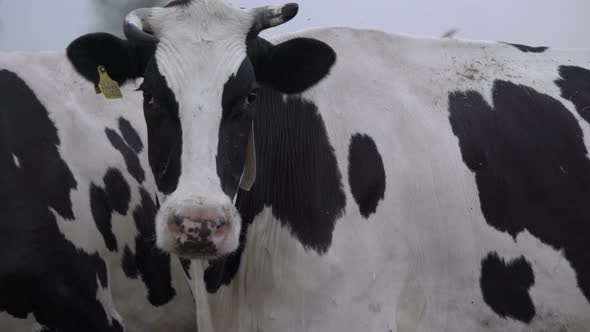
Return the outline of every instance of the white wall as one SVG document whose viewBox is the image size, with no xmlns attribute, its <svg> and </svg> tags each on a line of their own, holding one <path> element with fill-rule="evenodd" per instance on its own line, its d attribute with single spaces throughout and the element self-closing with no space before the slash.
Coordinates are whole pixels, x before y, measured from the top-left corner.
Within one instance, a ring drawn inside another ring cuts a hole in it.
<svg viewBox="0 0 590 332">
<path fill-rule="evenodd" d="M 299 16 L 289 24 L 273 30 L 272 34 L 317 26 L 338 25 L 372 28 L 395 32 L 437 36 L 452 28 L 461 28 L 459 38 L 494 40 L 566 48 L 590 48 L 590 0 L 365 0 L 361 1 L 345 0 L 298 0 L 301 10 Z M 83 33 L 104 30 L 99 23 L 99 14 L 92 5 L 92 0 L 0 0 L 0 50 L 29 50 L 62 49 L 73 39 Z M 278 0 L 233 0 L 236 5 L 250 7 L 272 4 Z"/>
</svg>

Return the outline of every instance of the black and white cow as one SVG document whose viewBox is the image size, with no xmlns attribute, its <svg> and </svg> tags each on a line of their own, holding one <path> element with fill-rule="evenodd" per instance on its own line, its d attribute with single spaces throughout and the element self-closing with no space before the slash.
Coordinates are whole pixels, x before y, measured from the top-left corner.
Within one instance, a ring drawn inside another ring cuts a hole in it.
<svg viewBox="0 0 590 332">
<path fill-rule="evenodd" d="M 171 257 L 155 248 L 156 185 L 148 166 L 146 147 L 146 128 L 141 109 L 141 93 L 132 91 L 138 87 L 134 81 L 123 86 L 126 99 L 109 101 L 99 94 L 74 70 L 65 53 L 0 53 L 0 332 L 40 331 L 63 332 L 97 331 L 105 332 L 140 331 L 195 331 L 195 309 L 191 294 L 178 259 Z"/>
<path fill-rule="evenodd" d="M 162 8 L 141 9 L 128 15 L 125 33 L 132 42 L 155 45 L 155 53 L 142 52 L 113 37 L 88 35 L 71 44 L 75 67 L 90 81 L 95 67 L 105 61 L 92 50 L 100 49 L 111 55 L 112 62 L 105 64 L 120 81 L 142 75 L 150 164 L 163 196 L 157 218 L 157 244 L 166 251 L 194 259 L 192 269 L 205 281 L 195 280 L 198 324 L 202 331 L 586 331 L 590 324 L 590 194 L 590 51 L 557 51 L 509 44 L 414 38 L 373 31 L 339 28 L 311 30 L 265 41 L 257 33 L 295 17 L 297 5 L 240 10 L 218 0 L 184 0 Z M 151 58 L 145 66 L 128 66 L 137 59 Z"/>
</svg>

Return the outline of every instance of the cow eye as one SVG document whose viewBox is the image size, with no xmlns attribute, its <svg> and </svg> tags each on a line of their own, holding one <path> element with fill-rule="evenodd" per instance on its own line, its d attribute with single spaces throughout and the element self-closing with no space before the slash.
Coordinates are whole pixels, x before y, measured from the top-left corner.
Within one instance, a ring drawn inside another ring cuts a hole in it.
<svg viewBox="0 0 590 332">
<path fill-rule="evenodd" d="M 256 89 L 254 89 L 250 91 L 246 99 L 246 104 L 249 105 L 253 104 L 256 100 L 258 95 L 258 90 Z"/>
<path fill-rule="evenodd" d="M 147 91 L 145 86 L 143 82 L 136 91 L 142 91 L 143 95 L 144 102 L 148 104 L 149 105 L 153 105 L 155 101 L 155 100 L 152 94 Z"/>
<path fill-rule="evenodd" d="M 148 93 L 150 92 L 143 91 L 143 94 L 144 102 L 148 104 L 149 105 L 153 105 L 155 102 L 155 100 L 152 94 Z"/>
</svg>

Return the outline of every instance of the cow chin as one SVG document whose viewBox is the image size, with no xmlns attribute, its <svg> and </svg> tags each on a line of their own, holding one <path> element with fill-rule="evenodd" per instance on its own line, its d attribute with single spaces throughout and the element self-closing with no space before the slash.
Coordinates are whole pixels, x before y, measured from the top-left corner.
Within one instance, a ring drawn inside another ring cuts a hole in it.
<svg viewBox="0 0 590 332">
<path fill-rule="evenodd" d="M 232 253 L 238 249 L 241 226 L 241 219 L 235 207 L 229 202 L 225 204 L 192 204 L 187 201 L 182 204 L 172 204 L 164 206 L 160 210 L 156 218 L 156 242 L 158 247 L 169 253 L 192 259 L 215 259 Z"/>
</svg>

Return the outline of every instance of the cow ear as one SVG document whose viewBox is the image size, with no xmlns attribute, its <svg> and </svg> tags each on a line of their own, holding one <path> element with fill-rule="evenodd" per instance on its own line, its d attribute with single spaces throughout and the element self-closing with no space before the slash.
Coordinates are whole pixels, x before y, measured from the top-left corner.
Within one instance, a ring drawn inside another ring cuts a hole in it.
<svg viewBox="0 0 590 332">
<path fill-rule="evenodd" d="M 67 56 L 74 67 L 82 76 L 97 85 L 99 81 L 98 66 L 104 66 L 109 76 L 120 84 L 123 84 L 126 80 L 143 76 L 147 63 L 151 58 L 155 51 L 155 45 L 146 46 L 134 45 L 127 41 L 110 34 L 104 33 L 93 33 L 79 37 L 70 44 L 67 49 Z"/>
<path fill-rule="evenodd" d="M 257 75 L 257 80 L 274 88 L 284 93 L 299 93 L 311 87 L 328 75 L 336 60 L 336 54 L 330 46 L 323 42 L 315 39 L 305 38 L 295 38 L 277 45 L 265 47 L 261 56 L 255 64 Z"/>
</svg>

